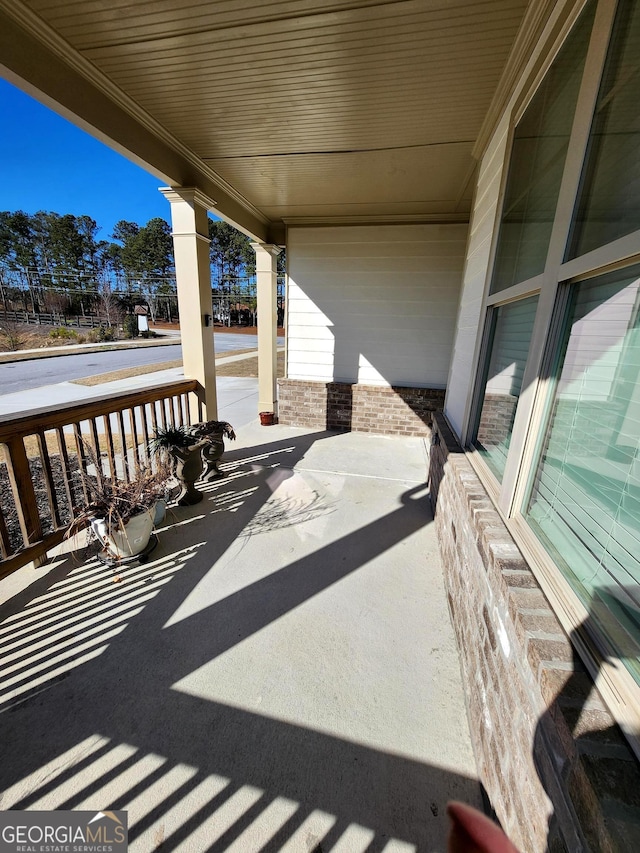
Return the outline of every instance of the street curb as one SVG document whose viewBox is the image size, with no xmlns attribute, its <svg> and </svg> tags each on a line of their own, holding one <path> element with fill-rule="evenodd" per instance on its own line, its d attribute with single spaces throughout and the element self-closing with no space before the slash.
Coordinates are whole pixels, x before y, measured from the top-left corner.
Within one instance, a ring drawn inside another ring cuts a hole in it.
<svg viewBox="0 0 640 853">
<path fill-rule="evenodd" d="M 102 344 L 84 344 L 59 347 L 49 347 L 41 349 L 12 352 L 0 352 L 0 363 L 4 363 L 62 356 L 126 349 L 132 349 L 158 346 L 181 345 L 180 335 L 163 340 L 143 339 L 138 342 L 129 341 L 121 342 L 113 342 Z"/>
</svg>

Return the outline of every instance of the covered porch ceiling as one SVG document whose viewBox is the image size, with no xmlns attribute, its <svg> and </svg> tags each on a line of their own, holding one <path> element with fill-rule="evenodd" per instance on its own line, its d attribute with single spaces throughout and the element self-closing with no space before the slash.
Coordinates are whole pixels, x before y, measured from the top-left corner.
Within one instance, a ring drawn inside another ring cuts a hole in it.
<svg viewBox="0 0 640 853">
<path fill-rule="evenodd" d="M 402 221 L 466 221 L 470 211 L 476 155 L 550 4 L 536 0 L 385 0 L 278 0 L 155 0 L 143 3 L 115 0 L 0 0 L 0 65 L 6 77 L 150 170 L 168 185 L 198 186 L 217 203 L 216 213 L 260 241 L 283 242 L 285 224 Z"/>
</svg>

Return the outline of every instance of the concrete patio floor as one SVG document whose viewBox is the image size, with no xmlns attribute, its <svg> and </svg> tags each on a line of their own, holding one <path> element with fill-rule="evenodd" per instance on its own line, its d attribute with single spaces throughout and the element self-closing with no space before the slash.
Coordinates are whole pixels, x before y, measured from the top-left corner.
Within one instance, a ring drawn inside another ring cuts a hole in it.
<svg viewBox="0 0 640 853">
<path fill-rule="evenodd" d="M 427 449 L 423 440 L 321 432 L 246 424 L 225 454 L 225 479 L 202 487 L 206 496 L 198 506 L 170 511 L 149 563 L 123 568 L 117 575 L 90 556 L 61 554 L 42 570 L 27 568 L 0 583 L 1 702 L 2 758 L 0 769 L 1 809 L 123 809 L 128 811 L 130 851 L 287 851 L 291 853 L 399 853 L 446 850 L 446 801 L 457 798 L 480 807 L 480 791 L 470 744 L 454 634 L 450 624 L 425 476 Z"/>
</svg>

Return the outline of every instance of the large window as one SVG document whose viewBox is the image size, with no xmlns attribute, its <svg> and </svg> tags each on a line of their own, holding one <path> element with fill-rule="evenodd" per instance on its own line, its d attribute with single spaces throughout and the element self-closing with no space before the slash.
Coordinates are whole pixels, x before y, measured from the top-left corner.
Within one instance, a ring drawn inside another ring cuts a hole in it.
<svg viewBox="0 0 640 853">
<path fill-rule="evenodd" d="M 475 445 L 497 478 L 501 480 L 503 475 L 512 433 L 516 409 L 522 386 L 524 368 L 527 358 L 537 302 L 537 296 L 495 308 L 491 318 L 490 341 L 490 354 L 484 386 L 484 396 L 475 438 Z"/>
<path fill-rule="evenodd" d="M 583 174 L 583 183 L 579 197 L 569 255 L 575 257 L 630 233 L 640 228 L 640 95 L 638 82 L 640 73 L 640 4 L 625 2 L 619 8 L 611 45 L 594 115 Z"/>
<path fill-rule="evenodd" d="M 513 138 L 485 307 L 483 346 L 468 433 L 478 468 L 567 629 L 587 638 L 583 645 L 589 665 L 606 667 L 612 686 L 606 695 L 640 755 L 640 491 L 640 36 L 640 0 L 589 0 L 560 45 L 547 45 L 554 57 L 513 128 Z"/>
<path fill-rule="evenodd" d="M 525 505 L 525 518 L 578 595 L 594 620 L 611 633 L 635 679 L 640 682 L 640 441 L 640 267 L 629 271 L 602 276 L 573 286 L 555 377 L 555 392 L 549 401 L 549 420 L 530 496 Z"/>
<path fill-rule="evenodd" d="M 565 162 L 594 12 L 591 6 L 577 24 L 515 129 L 491 289 L 495 293 L 540 274 L 544 269 Z"/>
</svg>

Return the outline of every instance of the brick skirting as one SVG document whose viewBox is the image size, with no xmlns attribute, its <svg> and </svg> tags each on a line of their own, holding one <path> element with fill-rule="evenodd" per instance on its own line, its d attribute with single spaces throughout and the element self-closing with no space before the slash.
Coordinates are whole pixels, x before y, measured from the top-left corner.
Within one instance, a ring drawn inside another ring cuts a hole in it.
<svg viewBox="0 0 640 853">
<path fill-rule="evenodd" d="M 568 638 L 463 451 L 457 443 L 442 414 L 434 416 L 430 466 L 430 486 L 450 608 L 460 654 L 472 740 L 480 777 L 502 826 L 523 853 L 640 850 L 640 765 L 607 709 L 590 676 L 574 653 Z"/>
<path fill-rule="evenodd" d="M 278 408 L 278 421 L 282 424 L 328 430 L 366 432 L 391 435 L 430 436 L 432 416 L 435 411 L 442 410 L 445 391 L 438 389 L 374 386 L 343 383 L 329 383 L 305 380 L 281 379 L 279 383 Z"/>
</svg>

